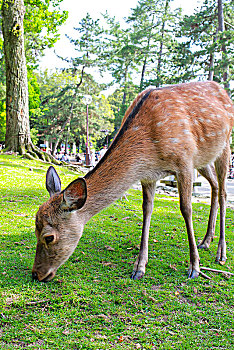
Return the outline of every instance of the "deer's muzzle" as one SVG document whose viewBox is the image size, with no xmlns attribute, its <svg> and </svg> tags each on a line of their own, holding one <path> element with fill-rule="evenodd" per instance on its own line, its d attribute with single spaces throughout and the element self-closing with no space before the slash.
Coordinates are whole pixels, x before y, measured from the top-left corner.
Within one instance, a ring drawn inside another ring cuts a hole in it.
<svg viewBox="0 0 234 350">
<path fill-rule="evenodd" d="M 32 271 L 32 279 L 33 281 L 46 282 L 51 281 L 54 277 L 56 273 L 56 270 L 52 271 L 50 269 L 47 274 L 43 276 L 42 276 L 35 271 Z"/>
</svg>

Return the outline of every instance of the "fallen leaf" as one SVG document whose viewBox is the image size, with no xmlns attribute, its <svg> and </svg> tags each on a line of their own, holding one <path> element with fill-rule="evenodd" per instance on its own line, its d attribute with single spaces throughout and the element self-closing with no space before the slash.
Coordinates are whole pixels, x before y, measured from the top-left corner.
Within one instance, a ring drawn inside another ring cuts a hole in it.
<svg viewBox="0 0 234 350">
<path fill-rule="evenodd" d="M 148 297 L 149 299 L 150 300 L 154 302 L 156 302 L 156 299 L 154 297 L 150 296 Z"/>
<path fill-rule="evenodd" d="M 226 277 L 224 278 L 228 279 L 232 276 L 228 273 L 222 273 L 223 277 Z"/>
<path fill-rule="evenodd" d="M 111 266 L 113 264 L 110 262 L 102 262 L 102 265 L 105 266 Z"/>
<path fill-rule="evenodd" d="M 177 271 L 176 265 L 174 263 L 173 265 L 171 264 L 170 263 L 169 267 L 174 270 Z"/>
<path fill-rule="evenodd" d="M 118 340 L 118 342 L 123 342 L 124 339 L 123 336 L 120 336 Z"/>
<path fill-rule="evenodd" d="M 109 317 L 107 315 L 103 314 L 98 314 L 100 315 L 95 315 L 92 317 L 97 318 L 101 318 L 105 320 L 106 321 L 110 320 L 109 319 Z"/>
<path fill-rule="evenodd" d="M 159 291 L 161 289 L 161 285 L 152 285 L 151 289 L 152 287 L 152 290 L 157 291 Z"/>
<path fill-rule="evenodd" d="M 102 265 L 105 266 L 110 266 L 115 268 L 117 265 L 112 263 L 113 262 L 102 262 Z"/>
<path fill-rule="evenodd" d="M 105 247 L 106 250 L 110 251 L 114 251 L 115 249 L 107 245 Z"/>
<path fill-rule="evenodd" d="M 168 333 L 172 335 L 176 335 L 177 334 L 173 332 L 169 330 L 168 329 Z"/>
</svg>

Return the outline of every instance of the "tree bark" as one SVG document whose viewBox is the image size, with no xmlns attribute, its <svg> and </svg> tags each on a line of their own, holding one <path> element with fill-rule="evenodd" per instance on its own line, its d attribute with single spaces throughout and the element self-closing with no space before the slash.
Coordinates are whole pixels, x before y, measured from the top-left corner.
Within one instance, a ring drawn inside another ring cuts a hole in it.
<svg viewBox="0 0 234 350">
<path fill-rule="evenodd" d="M 43 152 L 32 143 L 30 135 L 28 98 L 28 92 L 27 71 L 24 46 L 24 29 L 23 24 L 25 11 L 24 0 L 3 0 L 2 5 L 2 27 L 4 42 L 4 51 L 6 70 L 6 135 L 5 139 L 6 151 L 11 151 L 16 152 L 30 159 L 38 159 L 57 164 L 61 163 L 49 154 Z"/>
<path fill-rule="evenodd" d="M 162 56 L 163 52 L 164 38 L 165 30 L 165 26 L 167 19 L 168 18 L 166 18 L 169 5 L 169 0 L 167 0 L 165 4 L 165 6 L 163 18 L 161 30 L 160 47 L 158 57 L 157 74 L 157 82 L 156 87 L 159 87 L 161 82 L 161 76 L 160 78 L 161 72 Z"/>
<path fill-rule="evenodd" d="M 151 25 L 149 35 L 147 41 L 147 45 L 145 55 L 145 57 L 142 69 L 141 76 L 140 85 L 139 90 L 142 91 L 143 87 L 145 73 L 147 62 L 147 61 L 149 54 L 150 43 L 151 37 L 152 29 L 154 22 L 154 14 L 151 22 Z"/>
<path fill-rule="evenodd" d="M 4 49 L 6 69 L 6 137 L 5 141 L 6 145 L 6 149 L 22 154 L 26 153 L 25 147 L 31 144 L 29 121 L 28 100 L 28 93 L 27 72 L 24 47 L 24 31 L 23 24 L 25 9 L 23 0 L 3 0 L 2 11 L 2 25 L 4 41 Z"/>
<path fill-rule="evenodd" d="M 209 81 L 213 81 L 214 73 L 214 53 L 215 49 L 214 51 L 210 52 L 210 57 L 209 68 L 208 79 Z M 214 36 L 213 42 L 216 43 L 217 41 L 217 39 L 218 27 Z"/>
<path fill-rule="evenodd" d="M 54 146 L 53 150 L 53 154 L 54 156 L 57 150 L 58 145 L 60 141 L 64 131 L 68 123 L 71 121 L 73 113 L 73 103 L 72 103 L 69 117 L 66 119 L 61 129 L 57 134 L 57 139 Z"/>
<path fill-rule="evenodd" d="M 227 63 L 226 64 L 227 55 L 226 48 L 224 40 L 224 38 L 222 38 L 222 42 L 223 42 L 221 47 L 222 53 L 222 58 L 224 62 L 223 65 L 223 76 L 224 86 L 226 90 L 227 88 L 229 95 L 230 93 L 230 85 L 228 80 L 229 72 L 229 67 Z M 225 30 L 224 20 L 223 7 L 223 2 L 222 0 L 218 0 L 218 18 L 219 28 L 219 32 L 224 32 Z"/>
</svg>

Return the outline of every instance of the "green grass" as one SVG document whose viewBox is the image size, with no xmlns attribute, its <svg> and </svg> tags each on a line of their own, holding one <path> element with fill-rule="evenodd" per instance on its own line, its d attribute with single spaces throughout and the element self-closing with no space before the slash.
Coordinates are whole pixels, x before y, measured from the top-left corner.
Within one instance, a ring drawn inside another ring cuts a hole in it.
<svg viewBox="0 0 234 350">
<path fill-rule="evenodd" d="M 135 282 L 130 279 L 134 261 L 139 249 L 141 230 L 141 191 L 129 190 L 128 201 L 119 200 L 93 218 L 86 226 L 80 242 L 72 257 L 59 269 L 54 280 L 48 283 L 31 282 L 31 271 L 35 253 L 36 239 L 34 233 L 34 217 L 39 205 L 49 197 L 45 189 L 45 173 L 48 166 L 38 162 L 29 161 L 18 157 L 0 155 L 0 260 L 0 349 L 130 349 L 234 349 L 234 279 L 221 274 L 208 273 L 213 280 L 206 280 L 200 277 L 195 280 L 188 280 L 186 274 L 188 265 L 189 251 L 184 222 L 179 211 L 177 198 L 155 196 L 155 207 L 150 230 L 149 251 L 149 261 L 144 279 Z M 233 210 L 228 209 L 226 227 L 228 263 L 220 269 L 233 271 L 234 263 Z M 203 203 L 193 204 L 196 239 L 202 238 L 205 232 L 209 206 Z M 200 251 L 201 265 L 216 268 L 220 266 L 214 263 L 218 240 L 218 228 L 214 240 L 209 251 Z M 63 187 L 73 180 L 78 175 L 57 166 Z"/>
</svg>

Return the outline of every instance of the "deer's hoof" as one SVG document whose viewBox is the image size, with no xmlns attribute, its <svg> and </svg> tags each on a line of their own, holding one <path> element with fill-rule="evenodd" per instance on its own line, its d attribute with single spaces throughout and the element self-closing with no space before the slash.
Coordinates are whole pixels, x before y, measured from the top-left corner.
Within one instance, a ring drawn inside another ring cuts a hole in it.
<svg viewBox="0 0 234 350">
<path fill-rule="evenodd" d="M 140 271 L 133 271 L 132 276 L 131 274 L 131 279 L 135 280 L 139 280 L 140 279 L 144 276 L 144 272 L 139 270 Z"/>
<path fill-rule="evenodd" d="M 202 249 L 207 250 L 209 249 L 209 245 L 206 243 L 202 243 L 198 245 L 198 249 Z"/>
<path fill-rule="evenodd" d="M 189 269 L 188 272 L 188 278 L 190 279 L 194 279 L 198 277 L 199 275 L 199 271 L 198 271 L 194 269 L 192 270 L 193 269 Z"/>
<path fill-rule="evenodd" d="M 226 258 L 220 258 L 222 259 L 216 258 L 215 262 L 220 264 L 221 265 L 225 265 L 226 261 Z"/>
</svg>

